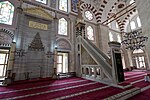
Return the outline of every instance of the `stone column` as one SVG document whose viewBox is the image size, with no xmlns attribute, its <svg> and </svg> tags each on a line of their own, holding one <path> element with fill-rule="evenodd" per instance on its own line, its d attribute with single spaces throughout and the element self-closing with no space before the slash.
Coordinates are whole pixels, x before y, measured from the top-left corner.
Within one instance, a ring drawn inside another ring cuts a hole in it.
<svg viewBox="0 0 150 100">
<path fill-rule="evenodd" d="M 83 67 L 84 71 L 84 76 L 88 75 L 87 74 L 87 72 L 86 67 Z"/>
<path fill-rule="evenodd" d="M 14 42 L 11 45 L 10 53 L 9 53 L 9 61 L 8 61 L 8 67 L 7 66 L 6 77 L 8 78 L 6 79 L 6 84 L 9 84 L 12 80 L 11 80 L 11 77 L 12 77 L 12 70 L 14 65 L 15 48 L 16 48 L 16 44 Z M 7 80 L 8 79 L 8 80 Z"/>
<path fill-rule="evenodd" d="M 128 50 L 124 49 L 126 48 L 124 46 L 122 50 L 123 52 L 124 60 L 125 66 L 126 68 L 130 66 L 130 63 L 128 54 Z"/>
<path fill-rule="evenodd" d="M 150 69 L 150 0 L 143 0 L 145 1 L 141 0 L 135 0 L 136 5 L 138 12 L 141 22 L 142 26 L 142 35 L 148 36 L 149 38 L 146 44 L 146 48 L 145 49 L 147 56 L 148 64 L 149 68 L 147 69 Z"/>
<path fill-rule="evenodd" d="M 97 69 L 98 68 L 94 67 L 94 78 L 98 77 L 97 76 Z"/>
<path fill-rule="evenodd" d="M 58 78 L 57 77 L 57 48 L 55 48 L 54 53 L 54 69 L 53 67 L 54 71 L 52 77 L 54 79 Z"/>
<path fill-rule="evenodd" d="M 89 69 L 89 76 L 93 75 L 92 74 L 92 71 L 90 70 L 92 70 L 89 66 L 88 71 Z"/>
<path fill-rule="evenodd" d="M 20 7 L 18 7 L 16 11 L 17 12 L 16 19 L 16 28 L 15 33 L 14 40 L 16 43 L 16 48 L 23 48 L 20 46 L 24 45 L 20 42 L 23 42 L 22 38 L 23 36 L 22 35 L 24 34 L 22 34 L 24 27 L 24 20 L 25 22 L 24 16 L 25 16 L 23 12 L 23 9 Z"/>
<path fill-rule="evenodd" d="M 15 53 L 16 43 L 13 42 L 11 45 L 11 47 L 9 57 L 8 65 L 7 70 L 12 70 L 13 66 Z"/>
<path fill-rule="evenodd" d="M 100 69 L 100 78 L 103 79 L 104 78 L 104 74 L 102 69 Z"/>
<path fill-rule="evenodd" d="M 133 62 L 132 55 L 132 51 L 131 50 L 128 50 L 127 54 L 128 53 L 129 65 L 129 66 L 133 66 Z"/>
</svg>

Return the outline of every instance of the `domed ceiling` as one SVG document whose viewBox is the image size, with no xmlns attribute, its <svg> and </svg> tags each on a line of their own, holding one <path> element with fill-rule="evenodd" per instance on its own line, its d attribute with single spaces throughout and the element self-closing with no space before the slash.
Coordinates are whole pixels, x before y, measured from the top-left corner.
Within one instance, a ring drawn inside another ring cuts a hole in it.
<svg viewBox="0 0 150 100">
<path fill-rule="evenodd" d="M 115 21 L 118 23 L 120 30 L 121 31 L 123 32 L 125 27 L 125 25 L 128 21 L 130 17 L 130 20 L 136 13 L 137 15 L 137 12 L 135 2 L 134 0 L 87 0 L 83 0 L 81 5 L 80 8 L 81 6 L 81 11 L 84 11 L 84 9 L 87 9 L 91 11 L 95 16 L 97 23 L 100 23 L 104 25 L 107 25 L 112 22 Z"/>
</svg>

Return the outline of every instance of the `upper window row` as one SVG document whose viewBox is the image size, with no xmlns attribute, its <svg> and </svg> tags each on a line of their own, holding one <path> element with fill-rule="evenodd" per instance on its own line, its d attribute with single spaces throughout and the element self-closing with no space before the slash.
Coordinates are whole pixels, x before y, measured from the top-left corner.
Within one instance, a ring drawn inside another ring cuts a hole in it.
<svg viewBox="0 0 150 100">
<path fill-rule="evenodd" d="M 12 25 L 14 12 L 14 6 L 8 1 L 2 1 L 4 2 L 0 2 L 0 23 L 10 25 Z M 59 0 L 59 9 L 67 12 L 68 9 L 66 8 L 68 8 L 67 5 L 68 0 Z M 47 0 L 36 0 L 36 1 L 46 4 L 47 2 Z M 62 23 L 61 21 L 60 23 Z"/>
<path fill-rule="evenodd" d="M 68 0 L 59 0 L 59 9 L 66 12 L 68 11 Z M 47 4 L 47 0 L 35 0 L 35 1 L 45 4 Z"/>
<path fill-rule="evenodd" d="M 131 21 L 130 24 L 132 30 L 136 29 L 137 28 L 136 25 L 135 21 Z M 137 26 L 140 27 L 141 27 L 141 22 L 139 17 L 136 18 Z"/>
<path fill-rule="evenodd" d="M 0 2 L 0 23 L 10 25 L 12 25 L 13 18 L 14 12 L 14 7 L 10 2 L 6 1 L 2 2 Z"/>
<path fill-rule="evenodd" d="M 61 35 L 67 36 L 68 34 L 68 23 L 66 19 L 64 18 L 60 18 L 58 24 L 58 34 Z M 92 26 L 89 26 L 85 29 L 87 30 L 87 34 L 86 34 L 88 39 L 90 40 L 94 40 L 94 30 Z"/>
<path fill-rule="evenodd" d="M 47 0 L 36 0 L 37 2 L 41 2 L 42 3 L 47 4 Z"/>
<path fill-rule="evenodd" d="M 136 1 L 134 0 L 130 0 L 129 4 L 131 4 Z"/>
</svg>

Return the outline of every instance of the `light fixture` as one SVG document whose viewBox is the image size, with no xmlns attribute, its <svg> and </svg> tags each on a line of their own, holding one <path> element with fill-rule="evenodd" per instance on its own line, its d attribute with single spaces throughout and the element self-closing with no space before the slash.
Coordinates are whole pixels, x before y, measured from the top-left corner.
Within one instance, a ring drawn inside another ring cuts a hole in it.
<svg viewBox="0 0 150 100">
<path fill-rule="evenodd" d="M 141 28 L 140 30 L 130 31 L 132 32 L 126 33 L 125 32 L 124 37 L 125 39 L 121 42 L 124 44 L 126 48 L 126 49 L 133 50 L 133 51 L 137 49 L 143 49 L 145 46 L 144 42 L 148 40 L 148 37 L 144 36 L 141 35 L 142 31 Z"/>
<path fill-rule="evenodd" d="M 134 51 L 134 50 L 143 49 L 144 49 L 145 45 L 145 43 L 148 39 L 148 37 L 144 36 L 141 35 L 142 31 L 142 29 L 140 29 L 132 30 L 130 22 L 130 17 L 129 19 L 129 26 L 130 32 L 124 33 L 124 40 L 120 43 L 124 44 L 126 49 Z M 134 1 L 133 4 L 135 3 Z M 126 11 L 127 13 L 127 8 Z"/>
<path fill-rule="evenodd" d="M 22 57 L 25 56 L 26 53 L 24 49 L 17 49 L 15 52 L 16 56 Z"/>
<path fill-rule="evenodd" d="M 49 59 L 51 55 L 56 55 L 57 47 L 57 45 L 54 46 L 55 49 L 53 50 L 55 50 L 54 53 L 49 51 L 46 53 L 46 55 Z"/>
</svg>

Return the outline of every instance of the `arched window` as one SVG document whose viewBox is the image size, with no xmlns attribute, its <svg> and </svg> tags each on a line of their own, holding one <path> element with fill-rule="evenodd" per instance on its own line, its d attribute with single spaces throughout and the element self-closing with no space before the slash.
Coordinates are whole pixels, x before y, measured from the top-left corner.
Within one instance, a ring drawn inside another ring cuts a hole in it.
<svg viewBox="0 0 150 100">
<path fill-rule="evenodd" d="M 133 51 L 134 55 L 136 53 L 144 53 L 144 51 L 140 49 L 136 50 Z"/>
<path fill-rule="evenodd" d="M 133 0 L 130 0 L 129 4 L 131 4 L 136 1 Z"/>
<path fill-rule="evenodd" d="M 60 18 L 62 19 L 59 19 L 58 32 L 58 34 L 63 35 L 67 35 L 67 22 L 64 18 Z"/>
<path fill-rule="evenodd" d="M 92 20 L 93 18 L 93 14 L 89 11 L 85 11 L 85 16 L 88 20 Z"/>
<path fill-rule="evenodd" d="M 65 0 L 59 0 L 59 9 L 66 12 L 68 11 L 68 6 L 67 2 L 69 1 Z"/>
<path fill-rule="evenodd" d="M 130 24 L 132 30 L 136 29 L 136 26 L 134 21 L 131 21 Z"/>
<path fill-rule="evenodd" d="M 108 22 L 108 27 L 111 28 L 111 24 L 109 23 Z"/>
<path fill-rule="evenodd" d="M 121 42 L 121 37 L 118 33 L 117 38 L 117 40 L 120 44 Z"/>
<path fill-rule="evenodd" d="M 0 23 L 10 25 L 12 25 L 13 18 L 14 12 L 14 6 L 8 1 L 3 1 L 5 2 L 0 2 Z"/>
<path fill-rule="evenodd" d="M 138 27 L 141 27 L 141 22 L 139 17 L 138 15 L 137 20 Z"/>
<path fill-rule="evenodd" d="M 47 0 L 36 0 L 37 2 L 41 2 L 42 3 L 47 4 Z"/>
<path fill-rule="evenodd" d="M 110 31 L 109 33 L 109 40 L 112 41 L 113 41 L 113 35 Z"/>
<path fill-rule="evenodd" d="M 94 40 L 94 31 L 92 27 L 90 26 L 88 26 L 87 29 L 87 38 L 90 40 Z"/>
<path fill-rule="evenodd" d="M 116 21 L 116 28 L 119 29 L 118 23 Z"/>
<path fill-rule="evenodd" d="M 108 21 L 108 27 L 111 28 L 112 28 L 110 21 L 109 19 Z"/>
</svg>

